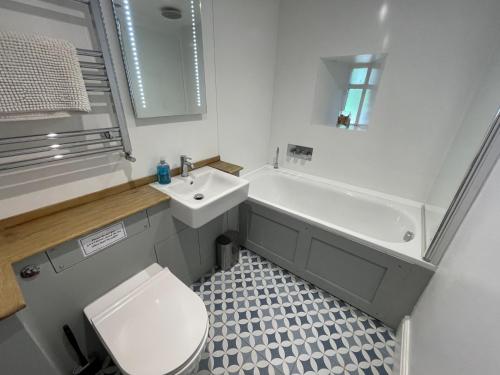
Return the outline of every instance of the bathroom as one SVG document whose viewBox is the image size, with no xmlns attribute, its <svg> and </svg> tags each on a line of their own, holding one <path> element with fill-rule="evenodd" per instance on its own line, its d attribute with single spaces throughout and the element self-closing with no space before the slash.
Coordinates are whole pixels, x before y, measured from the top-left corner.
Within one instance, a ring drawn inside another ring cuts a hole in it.
<svg viewBox="0 0 500 375">
<path fill-rule="evenodd" d="M 484 0 L 0 0 L 0 374 L 128 374 L 133 375 L 242 374 L 411 374 L 498 374 L 496 335 L 500 291 L 497 267 L 500 238 L 496 225 L 499 219 L 500 149 L 500 1 Z"/>
</svg>

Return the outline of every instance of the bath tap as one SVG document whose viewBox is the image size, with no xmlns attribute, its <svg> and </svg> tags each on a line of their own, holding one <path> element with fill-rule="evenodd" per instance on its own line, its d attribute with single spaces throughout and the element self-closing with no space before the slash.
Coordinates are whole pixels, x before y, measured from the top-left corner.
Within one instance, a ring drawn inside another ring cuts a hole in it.
<svg viewBox="0 0 500 375">
<path fill-rule="evenodd" d="M 305 146 L 290 144 L 288 144 L 287 152 L 287 156 L 291 157 L 292 158 L 302 159 L 307 161 L 311 161 L 312 159 L 313 149 L 314 148 Z"/>
<path fill-rule="evenodd" d="M 191 162 L 191 158 L 185 155 L 181 155 L 180 159 L 181 165 L 181 177 L 188 177 L 189 175 L 189 168 L 193 169 L 193 163 Z"/>
<path fill-rule="evenodd" d="M 279 167 L 278 163 L 279 153 L 279 147 L 277 147 L 276 151 L 276 155 L 274 163 L 274 169 L 278 169 Z"/>
</svg>

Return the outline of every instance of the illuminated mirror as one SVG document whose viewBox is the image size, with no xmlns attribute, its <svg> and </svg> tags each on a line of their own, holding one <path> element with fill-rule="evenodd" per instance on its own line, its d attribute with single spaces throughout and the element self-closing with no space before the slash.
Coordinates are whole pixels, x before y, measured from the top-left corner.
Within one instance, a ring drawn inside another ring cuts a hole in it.
<svg viewBox="0 0 500 375">
<path fill-rule="evenodd" d="M 126 69 L 130 93 L 136 116 L 140 118 L 146 118 L 166 116 L 202 114 L 206 112 L 203 53 L 201 25 L 201 6 L 199 0 L 115 0 L 113 4 L 117 28 Z"/>
</svg>

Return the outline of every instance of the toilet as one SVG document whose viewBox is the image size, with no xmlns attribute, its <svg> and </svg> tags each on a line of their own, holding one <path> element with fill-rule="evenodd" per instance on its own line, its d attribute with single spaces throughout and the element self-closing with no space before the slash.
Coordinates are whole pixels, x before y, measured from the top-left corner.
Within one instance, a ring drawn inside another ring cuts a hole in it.
<svg viewBox="0 0 500 375">
<path fill-rule="evenodd" d="M 206 345 L 208 334 L 208 315 L 203 301 L 189 288 L 168 270 L 155 263 L 111 290 L 84 308 L 84 312 L 109 354 L 124 375 L 186 375 L 196 373 L 200 359 Z"/>
</svg>

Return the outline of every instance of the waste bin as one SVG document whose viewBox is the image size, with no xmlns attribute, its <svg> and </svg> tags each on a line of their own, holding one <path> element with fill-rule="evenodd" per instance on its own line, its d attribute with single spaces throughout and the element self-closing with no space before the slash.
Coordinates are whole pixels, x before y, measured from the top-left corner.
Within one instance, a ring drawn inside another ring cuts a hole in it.
<svg viewBox="0 0 500 375">
<path fill-rule="evenodd" d="M 234 231 L 229 231 L 217 237 L 216 242 L 216 246 L 217 264 L 220 269 L 225 271 L 229 269 L 238 262 L 239 255 L 238 232 Z"/>
</svg>

